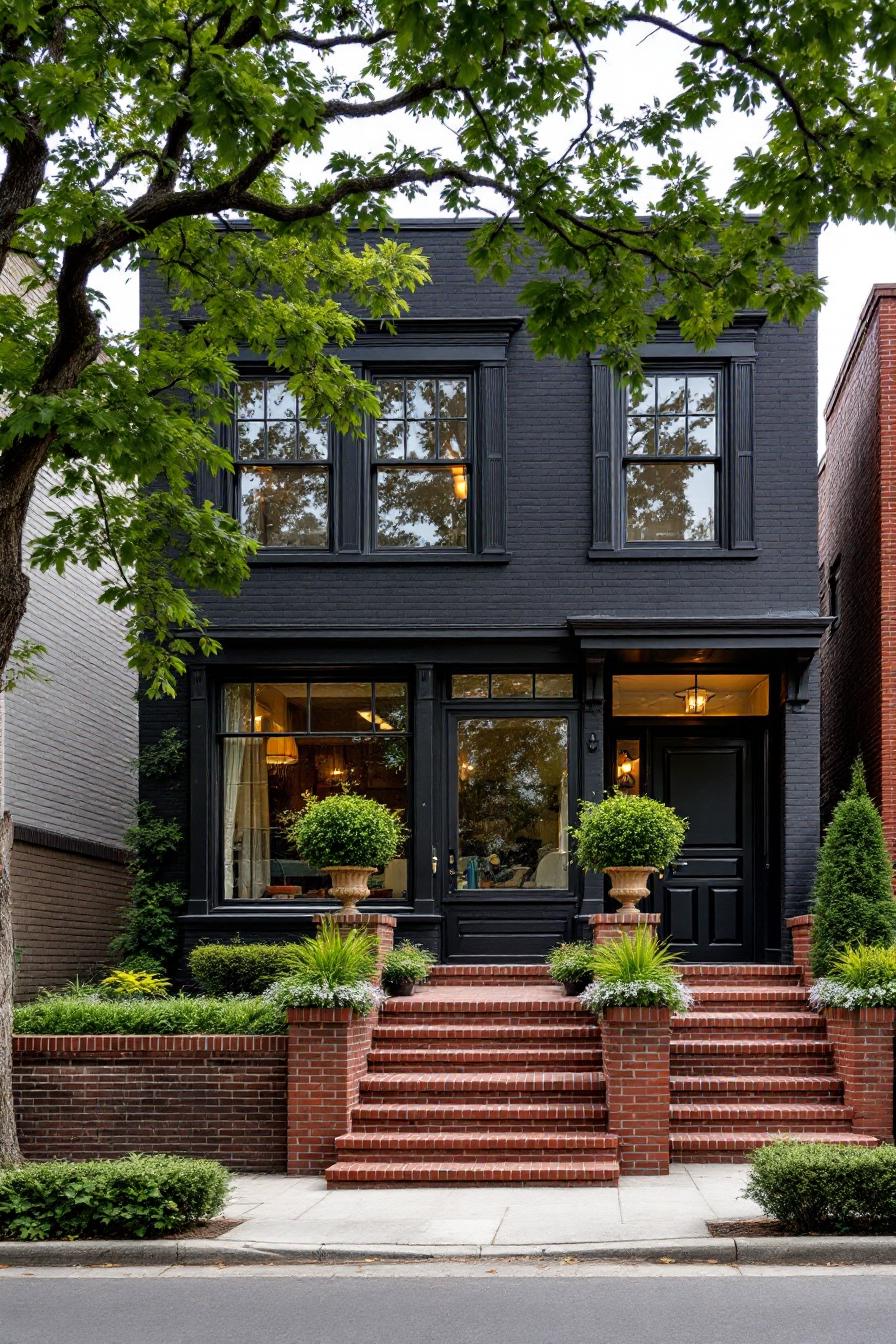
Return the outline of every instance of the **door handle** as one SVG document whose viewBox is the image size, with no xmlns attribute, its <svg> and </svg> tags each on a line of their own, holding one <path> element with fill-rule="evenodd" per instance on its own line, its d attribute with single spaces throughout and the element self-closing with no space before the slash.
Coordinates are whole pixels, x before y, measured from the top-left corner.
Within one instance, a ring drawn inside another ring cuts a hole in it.
<svg viewBox="0 0 896 1344">
<path fill-rule="evenodd" d="M 448 854 L 448 864 L 447 868 L 448 884 L 449 891 L 456 891 L 458 873 L 456 855 L 455 849 L 449 849 Z"/>
</svg>

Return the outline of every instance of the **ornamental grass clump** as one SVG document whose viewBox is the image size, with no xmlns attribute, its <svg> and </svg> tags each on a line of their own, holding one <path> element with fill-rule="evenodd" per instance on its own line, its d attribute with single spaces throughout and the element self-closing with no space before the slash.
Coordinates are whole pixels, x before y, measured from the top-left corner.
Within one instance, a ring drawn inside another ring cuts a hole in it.
<svg viewBox="0 0 896 1344">
<path fill-rule="evenodd" d="M 546 959 L 552 978 L 563 986 L 567 994 L 578 995 L 592 982 L 594 975 L 594 945 L 590 943 L 573 942 L 560 944 L 550 950 Z"/>
<path fill-rule="evenodd" d="M 350 1008 L 361 1015 L 367 1015 L 382 1003 L 384 996 L 379 987 L 370 981 L 376 971 L 377 940 L 373 934 L 357 929 L 342 930 L 334 919 L 323 919 L 316 937 L 305 940 L 296 947 L 296 968 L 292 974 L 282 978 L 265 990 L 263 1000 L 280 1011 L 290 1007 Z"/>
<path fill-rule="evenodd" d="M 594 948 L 592 960 L 594 979 L 579 997 L 579 1002 L 586 1008 L 599 1015 L 610 1007 L 666 1007 L 677 1012 L 686 1012 L 693 1003 L 693 996 L 682 981 L 677 969 L 678 957 L 658 940 L 652 930 L 644 925 L 638 925 L 630 932 Z"/>
<path fill-rule="evenodd" d="M 814 890 L 812 941 L 812 970 L 816 977 L 831 976 L 839 953 L 851 946 L 861 945 L 888 946 L 896 939 L 896 903 L 893 899 L 893 864 L 887 848 L 880 815 L 868 792 L 861 758 L 854 762 L 850 787 L 836 807 L 820 848 Z"/>
<path fill-rule="evenodd" d="M 767 1215 L 777 1220 L 786 1231 L 802 1234 L 819 1233 L 879 1235 L 896 1231 L 896 1147 L 887 1144 L 876 1148 L 784 1140 L 753 1152 L 751 1156 L 751 1175 L 744 1194 L 756 1201 Z"/>
<path fill-rule="evenodd" d="M 157 1237 L 186 1230 L 221 1213 L 228 1193 L 230 1179 L 225 1167 L 214 1161 L 173 1156 L 136 1154 L 122 1159 L 86 1161 L 47 1161 L 0 1169 L 0 1239 L 28 1241 Z"/>
<path fill-rule="evenodd" d="M 810 987 L 810 1001 L 815 1008 L 836 1007 L 855 1009 L 866 1007 L 896 1007 L 896 945 L 884 946 L 859 946 L 845 949 L 835 959 L 830 976 L 820 978 Z"/>
</svg>

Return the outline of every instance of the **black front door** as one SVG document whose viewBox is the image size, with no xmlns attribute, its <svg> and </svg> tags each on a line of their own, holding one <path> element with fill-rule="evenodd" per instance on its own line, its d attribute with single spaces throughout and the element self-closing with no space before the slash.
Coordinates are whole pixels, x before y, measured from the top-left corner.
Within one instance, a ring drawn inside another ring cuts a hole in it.
<svg viewBox="0 0 896 1344">
<path fill-rule="evenodd" d="M 651 741 L 651 794 L 670 805 L 690 822 L 681 859 L 655 880 L 651 908 L 662 915 L 662 934 L 679 954 L 692 961 L 747 961 L 755 956 L 756 867 L 755 842 L 754 749 L 750 736 L 717 735 L 657 733 Z"/>
</svg>

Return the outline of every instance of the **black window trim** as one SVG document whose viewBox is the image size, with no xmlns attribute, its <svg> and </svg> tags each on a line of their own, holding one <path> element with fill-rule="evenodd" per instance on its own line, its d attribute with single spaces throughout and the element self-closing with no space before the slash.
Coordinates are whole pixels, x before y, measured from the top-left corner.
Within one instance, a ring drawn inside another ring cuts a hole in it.
<svg viewBox="0 0 896 1344">
<path fill-rule="evenodd" d="M 754 559 L 761 551 L 754 534 L 753 473 L 753 394 L 757 336 L 767 316 L 761 312 L 746 311 L 737 315 L 712 349 L 703 352 L 681 338 L 677 327 L 669 323 L 659 325 L 654 340 L 639 351 L 647 372 L 678 371 L 685 373 L 714 370 L 720 372 L 720 458 L 717 470 L 718 521 L 716 541 L 627 542 L 624 535 L 624 470 L 627 394 L 621 382 L 603 362 L 599 350 L 590 357 L 592 400 L 592 540 L 588 552 L 589 559 L 637 561 L 662 559 L 693 560 Z"/>
<path fill-rule="evenodd" d="M 458 565 L 507 564 L 511 558 L 506 541 L 507 378 L 508 346 L 523 319 L 517 315 L 480 318 L 414 318 L 398 320 L 392 333 L 369 321 L 350 350 L 327 350 L 349 362 L 359 375 L 410 366 L 418 372 L 462 367 L 473 379 L 471 421 L 475 421 L 474 466 L 471 478 L 470 545 L 466 550 L 430 548 L 376 550 L 371 546 L 370 501 L 366 474 L 369 449 L 359 436 L 332 432 L 331 474 L 330 547 L 327 551 L 302 548 L 262 548 L 248 560 L 251 568 L 272 565 Z M 197 474 L 197 496 L 238 517 L 237 473 L 219 472 L 216 477 L 203 465 Z M 276 373 L 267 360 L 243 348 L 234 359 L 234 379 Z M 219 440 L 236 459 L 233 425 L 221 427 Z M 185 329 L 198 324 L 187 318 L 180 323 Z"/>
</svg>

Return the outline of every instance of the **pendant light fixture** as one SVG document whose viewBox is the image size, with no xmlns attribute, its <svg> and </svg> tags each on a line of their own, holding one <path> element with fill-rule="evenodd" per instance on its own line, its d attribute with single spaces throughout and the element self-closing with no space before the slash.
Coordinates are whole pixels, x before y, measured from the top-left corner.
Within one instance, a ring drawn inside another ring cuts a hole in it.
<svg viewBox="0 0 896 1344">
<path fill-rule="evenodd" d="M 693 684 L 680 691 L 675 692 L 675 696 L 683 702 L 684 713 L 690 715 L 705 714 L 709 700 L 714 697 L 714 693 L 699 685 L 698 673 L 694 672 Z"/>
</svg>

